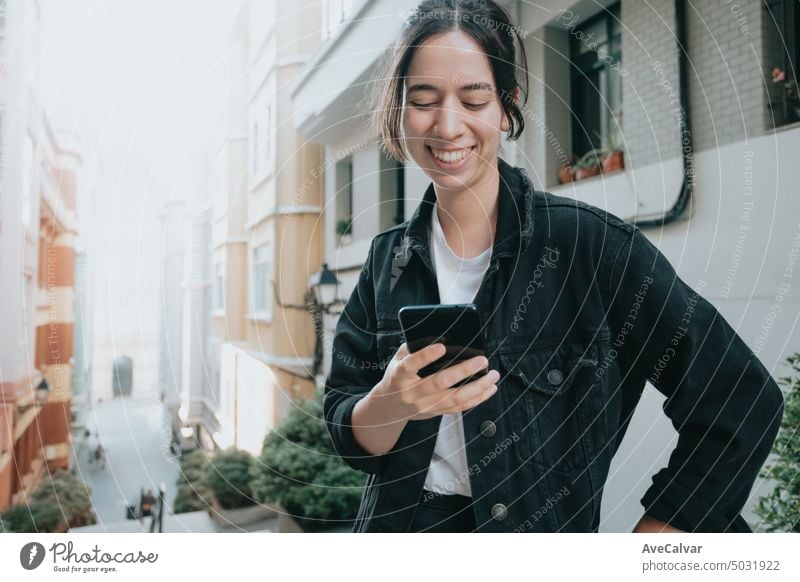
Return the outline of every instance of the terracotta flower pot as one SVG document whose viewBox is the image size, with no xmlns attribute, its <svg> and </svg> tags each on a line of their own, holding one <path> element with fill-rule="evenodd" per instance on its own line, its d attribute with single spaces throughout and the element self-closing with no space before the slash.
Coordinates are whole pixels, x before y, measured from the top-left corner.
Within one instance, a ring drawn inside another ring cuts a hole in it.
<svg viewBox="0 0 800 582">
<path fill-rule="evenodd" d="M 560 166 L 559 173 L 559 182 L 562 184 L 574 181 L 573 167 L 567 164 L 565 164 Z"/>
<path fill-rule="evenodd" d="M 601 164 L 603 172 L 612 172 L 622 170 L 624 167 L 624 151 L 613 151 L 602 158 Z"/>
</svg>

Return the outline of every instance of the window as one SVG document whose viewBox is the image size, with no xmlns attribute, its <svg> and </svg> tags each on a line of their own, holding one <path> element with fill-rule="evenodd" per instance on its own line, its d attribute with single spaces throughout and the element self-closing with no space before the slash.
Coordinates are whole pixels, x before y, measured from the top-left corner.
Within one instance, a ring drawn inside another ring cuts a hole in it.
<svg viewBox="0 0 800 582">
<path fill-rule="evenodd" d="M 251 156 L 252 160 L 252 172 L 253 176 L 258 176 L 259 148 L 259 125 L 257 121 L 253 125 L 253 133 L 251 141 L 252 147 L 252 152 Z"/>
<path fill-rule="evenodd" d="M 350 156 L 336 163 L 335 170 L 335 184 L 336 188 L 335 197 L 335 216 L 336 220 L 335 229 L 339 245 L 348 244 L 352 237 L 352 223 L 353 213 L 352 156 Z"/>
<path fill-rule="evenodd" d="M 619 131 L 619 120 L 622 110 L 622 96 L 620 12 L 619 2 L 587 20 L 571 32 L 570 47 L 572 68 L 571 78 L 572 134 L 573 153 L 579 157 L 593 149 L 599 149 L 614 141 Z"/>
<path fill-rule="evenodd" d="M 272 309 L 272 265 L 271 248 L 269 244 L 265 244 L 257 247 L 253 250 L 252 259 L 251 288 L 250 296 L 251 298 L 250 310 L 252 314 L 271 317 Z"/>
<path fill-rule="evenodd" d="M 31 221 L 32 207 L 33 203 L 32 190 L 33 186 L 32 182 L 34 167 L 34 143 L 30 135 L 26 132 L 24 141 L 23 154 L 22 183 L 22 222 L 26 227 L 30 225 Z"/>
<path fill-rule="evenodd" d="M 800 65 L 800 3 L 788 0 L 771 0 L 764 5 L 765 32 L 764 41 L 764 56 L 767 75 L 767 88 L 770 122 L 776 126 L 800 121 L 800 74 L 797 69 Z"/>
<path fill-rule="evenodd" d="M 404 168 L 403 163 L 388 157 L 381 151 L 380 166 L 380 231 L 385 230 L 404 221 Z"/>
<path fill-rule="evenodd" d="M 272 161 L 270 157 L 273 151 L 272 142 L 272 108 L 271 104 L 256 107 L 253 111 L 252 131 L 250 136 L 251 148 L 251 176 L 257 182 L 261 180 L 272 166 Z"/>
<path fill-rule="evenodd" d="M 352 15 L 354 0 L 328 0 L 323 3 L 323 37 L 328 38 L 334 35 L 341 27 L 348 18 Z"/>
<path fill-rule="evenodd" d="M 224 310 L 224 266 L 220 263 L 215 266 L 214 289 L 214 309 L 219 310 Z"/>
<path fill-rule="evenodd" d="M 0 0 L 0 53 L 2 53 L 4 47 L 4 43 L 6 35 L 6 28 L 7 20 L 6 16 L 7 10 L 7 4 L 6 0 Z"/>
<path fill-rule="evenodd" d="M 265 167 L 270 167 L 271 141 L 272 132 L 271 131 L 272 126 L 271 113 L 271 105 L 267 104 L 266 108 L 265 123 L 265 129 L 263 133 L 263 158 Z"/>
</svg>

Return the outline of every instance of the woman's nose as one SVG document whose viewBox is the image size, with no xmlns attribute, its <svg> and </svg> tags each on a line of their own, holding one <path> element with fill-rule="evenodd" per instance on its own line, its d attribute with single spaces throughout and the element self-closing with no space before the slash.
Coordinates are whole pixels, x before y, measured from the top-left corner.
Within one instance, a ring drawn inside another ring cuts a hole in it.
<svg viewBox="0 0 800 582">
<path fill-rule="evenodd" d="M 464 129 L 463 118 L 460 113 L 450 105 L 444 104 L 437 109 L 436 116 L 434 121 L 433 134 L 445 141 L 452 141 L 463 133 Z"/>
</svg>

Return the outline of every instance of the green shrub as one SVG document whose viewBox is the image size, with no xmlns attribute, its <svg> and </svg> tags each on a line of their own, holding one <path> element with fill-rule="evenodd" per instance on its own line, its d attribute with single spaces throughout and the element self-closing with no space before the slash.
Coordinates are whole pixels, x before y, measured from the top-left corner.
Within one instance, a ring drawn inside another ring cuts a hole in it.
<svg viewBox="0 0 800 582">
<path fill-rule="evenodd" d="M 223 509 L 233 509 L 254 504 L 251 488 L 251 470 L 255 459 L 249 452 L 231 447 L 215 454 L 205 468 L 204 479 Z"/>
<path fill-rule="evenodd" d="M 779 432 L 773 445 L 772 451 L 777 457 L 762 470 L 761 476 L 775 481 L 775 486 L 771 493 L 760 498 L 755 512 L 765 521 L 767 531 L 800 532 L 800 463 L 800 352 L 786 359 L 792 370 L 792 375 L 778 379 L 779 383 L 787 387 L 784 404 L 784 414 Z"/>
<path fill-rule="evenodd" d="M 204 478 L 205 470 L 208 460 L 206 453 L 200 449 L 196 449 L 182 458 L 180 465 L 180 474 L 177 482 L 176 495 L 173 505 L 174 514 L 181 513 L 206 510 L 211 503 L 212 493 Z"/>
<path fill-rule="evenodd" d="M 334 450 L 323 416 L 322 401 L 322 389 L 317 389 L 314 399 L 301 401 L 296 404 L 279 427 L 265 438 L 263 448 L 253 471 L 253 493 L 257 501 L 264 503 L 279 503 L 307 529 L 322 525 L 320 521 L 347 521 L 355 518 L 366 479 L 366 475 L 349 467 Z"/>
<path fill-rule="evenodd" d="M 68 471 L 58 470 L 42 478 L 42 482 L 31 496 L 28 504 L 18 504 L 6 510 L 0 518 L 6 531 L 21 532 L 52 532 L 64 529 L 96 524 L 96 517 L 93 511 L 89 492 L 85 485 Z"/>
</svg>

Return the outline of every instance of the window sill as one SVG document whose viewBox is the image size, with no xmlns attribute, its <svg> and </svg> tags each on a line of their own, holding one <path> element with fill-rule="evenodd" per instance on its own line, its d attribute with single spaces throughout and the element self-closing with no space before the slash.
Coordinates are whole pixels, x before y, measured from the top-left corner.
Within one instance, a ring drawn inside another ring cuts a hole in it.
<svg viewBox="0 0 800 582">
<path fill-rule="evenodd" d="M 764 133 L 767 134 L 774 133 L 778 133 L 784 131 L 789 131 L 800 128 L 800 121 L 796 121 L 798 122 L 793 122 L 774 127 L 770 127 L 766 129 Z"/>
<path fill-rule="evenodd" d="M 256 323 L 272 323 L 273 317 L 271 313 L 260 313 L 248 313 L 246 316 L 247 319 Z"/>
</svg>

